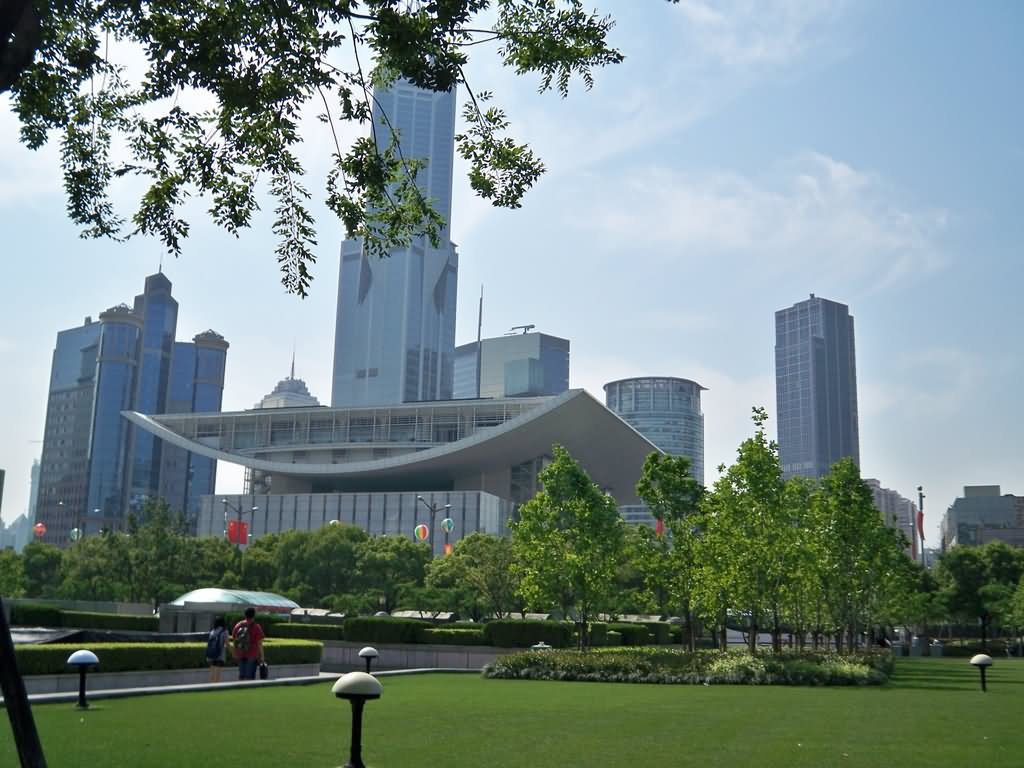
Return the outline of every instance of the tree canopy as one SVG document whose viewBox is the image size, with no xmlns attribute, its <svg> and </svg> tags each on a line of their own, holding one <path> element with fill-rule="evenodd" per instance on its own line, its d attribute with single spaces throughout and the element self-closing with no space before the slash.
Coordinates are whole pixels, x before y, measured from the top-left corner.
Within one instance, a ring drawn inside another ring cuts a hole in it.
<svg viewBox="0 0 1024 768">
<path fill-rule="evenodd" d="M 596 68 L 622 61 L 624 55 L 607 41 L 614 22 L 576 0 L 251 0 L 148 1 L 111 0 L 41 3 L 30 0 L 0 0 L 0 93 L 9 91 L 21 123 L 21 140 L 34 150 L 59 134 L 68 212 L 86 236 L 155 235 L 170 252 L 179 254 L 190 227 L 181 209 L 193 195 L 208 200 L 211 219 L 232 234 L 249 225 L 264 188 L 275 202 L 276 253 L 286 290 L 306 296 L 316 244 L 305 169 L 298 156 L 304 110 L 316 108 L 331 148 L 331 168 L 323 182 L 325 204 L 371 252 L 381 255 L 422 235 L 435 242 L 444 223 L 416 182 L 424 161 L 403 151 L 401 139 L 389 124 L 373 126 L 373 89 L 401 79 L 438 92 L 462 86 L 469 96 L 463 113 L 464 131 L 457 136 L 458 152 L 470 163 L 469 180 L 474 191 L 497 206 L 518 207 L 524 194 L 545 170 L 539 157 L 506 134 L 510 122 L 503 109 L 491 105 L 492 93 L 466 81 L 470 53 L 489 43 L 507 68 L 539 78 L 538 90 L 567 94 L 574 76 L 590 88 Z M 124 175 L 139 177 L 146 187 L 129 221 L 111 203 L 111 184 Z M 372 134 L 346 146 L 339 139 L 338 124 L 370 124 Z"/>
</svg>

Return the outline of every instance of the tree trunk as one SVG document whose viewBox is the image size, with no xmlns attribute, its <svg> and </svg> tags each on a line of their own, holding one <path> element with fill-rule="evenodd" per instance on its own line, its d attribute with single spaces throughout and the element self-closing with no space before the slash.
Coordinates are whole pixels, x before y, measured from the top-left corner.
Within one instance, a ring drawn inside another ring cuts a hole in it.
<svg viewBox="0 0 1024 768">
<path fill-rule="evenodd" d="M 720 646 L 720 651 L 728 651 L 728 641 L 727 614 L 726 609 L 723 608 L 719 627 L 720 635 L 719 634 Z"/>
<path fill-rule="evenodd" d="M 694 652 L 696 647 L 695 622 L 691 605 L 688 599 L 684 604 L 684 608 L 687 632 L 687 647 L 690 652 Z"/>
</svg>

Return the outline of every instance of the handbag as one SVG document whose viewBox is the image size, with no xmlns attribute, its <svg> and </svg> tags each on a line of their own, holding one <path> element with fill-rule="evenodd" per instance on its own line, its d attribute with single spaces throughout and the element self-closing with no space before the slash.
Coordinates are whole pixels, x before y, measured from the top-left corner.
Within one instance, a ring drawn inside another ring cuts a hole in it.
<svg viewBox="0 0 1024 768">
<path fill-rule="evenodd" d="M 259 679 L 264 680 L 268 679 L 269 675 L 269 665 L 264 662 L 260 663 L 258 669 Z"/>
</svg>

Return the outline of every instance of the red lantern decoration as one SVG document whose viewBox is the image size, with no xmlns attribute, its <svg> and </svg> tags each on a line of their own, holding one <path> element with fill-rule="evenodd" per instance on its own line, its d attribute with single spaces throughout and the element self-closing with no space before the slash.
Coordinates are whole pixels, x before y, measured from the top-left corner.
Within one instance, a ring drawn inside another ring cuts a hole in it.
<svg viewBox="0 0 1024 768">
<path fill-rule="evenodd" d="M 47 526 L 41 522 L 37 522 L 33 527 L 33 532 L 36 537 L 39 538 L 43 537 L 47 531 Z"/>
</svg>

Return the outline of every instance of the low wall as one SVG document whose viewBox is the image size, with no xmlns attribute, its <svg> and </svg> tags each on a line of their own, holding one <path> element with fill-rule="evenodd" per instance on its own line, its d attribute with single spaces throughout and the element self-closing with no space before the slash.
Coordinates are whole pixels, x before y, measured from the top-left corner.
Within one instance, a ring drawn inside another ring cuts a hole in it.
<svg viewBox="0 0 1024 768">
<path fill-rule="evenodd" d="M 206 683 L 209 677 L 208 668 L 181 670 L 105 672 L 89 672 L 87 679 L 87 690 L 99 690 L 157 687 Z M 76 671 L 66 674 L 24 676 L 25 688 L 30 695 L 78 691 L 79 676 Z M 314 664 L 274 665 L 270 664 L 270 679 L 318 676 L 321 666 Z M 225 667 L 222 671 L 222 680 L 237 680 L 237 671 L 235 667 Z"/>
<path fill-rule="evenodd" d="M 379 657 L 373 664 L 373 670 L 419 669 L 432 668 L 463 669 L 481 669 L 497 657 L 525 650 L 482 646 L 415 644 L 372 644 L 379 653 Z M 358 656 L 359 650 L 371 644 L 365 642 L 324 641 L 320 667 L 327 671 L 365 670 L 365 661 Z"/>
</svg>

